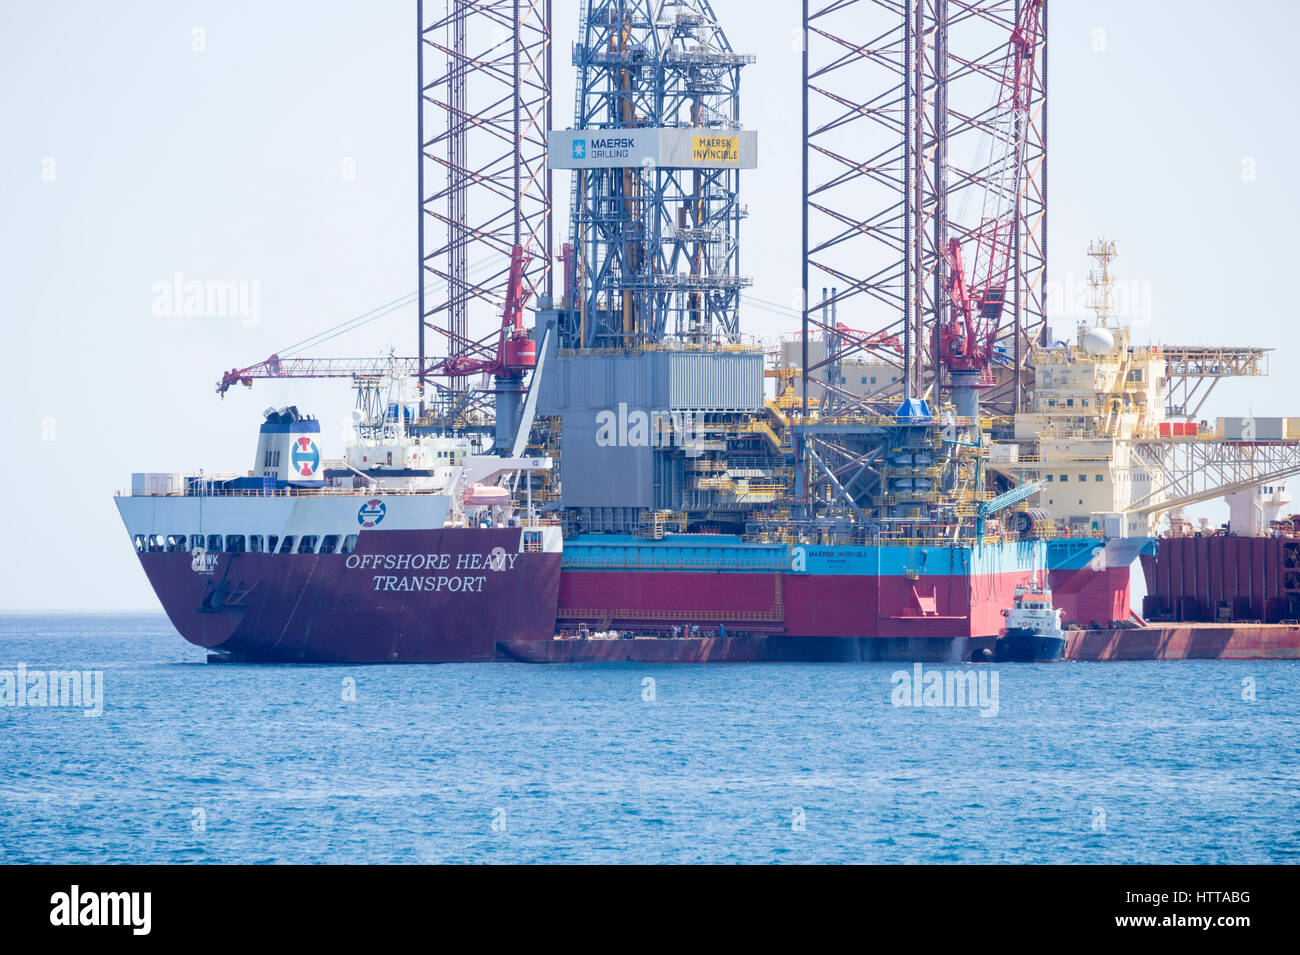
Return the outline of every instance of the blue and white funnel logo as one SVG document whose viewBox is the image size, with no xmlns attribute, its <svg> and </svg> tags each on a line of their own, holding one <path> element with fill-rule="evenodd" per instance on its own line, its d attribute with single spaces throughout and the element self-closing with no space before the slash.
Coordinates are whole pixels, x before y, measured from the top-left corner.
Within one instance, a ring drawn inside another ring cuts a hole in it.
<svg viewBox="0 0 1300 955">
<path fill-rule="evenodd" d="M 301 477 L 312 477 L 319 465 L 320 455 L 317 446 L 309 437 L 298 437 L 295 442 L 290 458 L 293 468 Z"/>
<path fill-rule="evenodd" d="M 382 521 L 386 513 L 386 505 L 380 499 L 371 499 L 362 505 L 358 512 L 358 521 L 362 528 L 373 528 Z"/>
<path fill-rule="evenodd" d="M 572 144 L 572 159 L 584 159 L 586 154 L 586 142 L 582 139 L 575 139 Z"/>
</svg>

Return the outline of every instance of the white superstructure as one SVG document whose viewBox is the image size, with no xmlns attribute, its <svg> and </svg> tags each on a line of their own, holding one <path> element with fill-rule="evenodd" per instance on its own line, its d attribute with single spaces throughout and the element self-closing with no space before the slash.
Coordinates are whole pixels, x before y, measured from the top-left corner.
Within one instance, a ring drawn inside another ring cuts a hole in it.
<svg viewBox="0 0 1300 955">
<path fill-rule="evenodd" d="M 1007 631 L 1017 630 L 1052 637 L 1064 636 L 1061 624 L 1063 611 L 1053 607 L 1051 591 L 1035 582 L 1029 585 L 1020 585 L 1016 587 L 1013 605 L 1005 614 Z"/>
<path fill-rule="evenodd" d="M 541 534 L 529 536 L 530 546 L 547 551 L 560 549 L 560 528 L 540 525 L 527 501 L 520 507 L 512 492 L 521 472 L 550 469 L 551 458 L 508 458 L 478 454 L 468 438 L 414 436 L 400 422 L 350 444 L 341 460 L 321 457 L 318 423 L 292 409 L 268 410 L 259 437 L 257 467 L 242 475 L 224 474 L 134 473 L 131 489 L 116 496 L 117 508 L 138 551 L 175 550 L 208 553 L 274 552 L 283 554 L 350 553 L 359 534 L 369 530 L 424 530 L 452 527 L 531 526 Z"/>
</svg>

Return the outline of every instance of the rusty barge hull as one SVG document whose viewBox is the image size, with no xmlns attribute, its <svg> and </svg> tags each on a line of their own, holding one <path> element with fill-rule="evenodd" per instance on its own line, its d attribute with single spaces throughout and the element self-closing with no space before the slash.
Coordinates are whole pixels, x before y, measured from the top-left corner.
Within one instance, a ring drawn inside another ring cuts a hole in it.
<svg viewBox="0 0 1300 955">
<path fill-rule="evenodd" d="M 1199 660 L 1300 660 L 1300 626 L 1259 624 L 1217 625 L 1211 624 L 1185 625 L 1070 632 L 1066 649 L 1066 659 L 1082 661 Z"/>
</svg>

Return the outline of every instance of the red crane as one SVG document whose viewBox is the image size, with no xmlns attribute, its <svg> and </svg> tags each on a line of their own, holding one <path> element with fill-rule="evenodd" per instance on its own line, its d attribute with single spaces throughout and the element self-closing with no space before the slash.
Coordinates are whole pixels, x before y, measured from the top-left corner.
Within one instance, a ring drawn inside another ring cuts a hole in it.
<svg viewBox="0 0 1300 955">
<path fill-rule="evenodd" d="M 897 335 L 877 331 L 870 333 L 839 324 L 832 327 L 828 327 L 828 331 L 842 340 L 844 344 L 864 350 L 887 347 L 896 349 L 900 346 Z"/>
<path fill-rule="evenodd" d="M 437 360 L 423 371 L 424 376 L 462 376 L 480 373 L 488 373 L 501 377 L 517 377 L 536 365 L 536 347 L 523 324 L 523 311 L 524 303 L 523 278 L 524 270 L 531 260 L 531 256 L 519 244 L 512 248 L 510 274 L 495 358 L 473 358 L 466 356 L 450 356 Z"/>
<path fill-rule="evenodd" d="M 264 361 L 244 368 L 236 368 L 224 373 L 216 388 L 217 393 L 223 395 L 234 385 L 240 384 L 251 387 L 254 379 L 286 378 L 377 377 L 389 376 L 410 377 L 462 376 L 486 372 L 501 377 L 519 377 L 536 364 L 536 347 L 523 324 L 523 274 L 532 256 L 517 244 L 512 250 L 509 280 L 495 357 L 489 358 L 473 358 L 466 356 L 449 356 L 435 360 L 421 369 L 419 358 L 391 356 L 379 359 L 345 358 L 282 358 L 274 354 Z"/>
<path fill-rule="evenodd" d="M 983 373 L 989 368 L 1005 302 L 1023 177 L 1025 134 L 1029 118 L 1030 98 L 1037 69 L 1036 52 L 1041 35 L 1041 13 L 1046 0 L 1029 0 L 1024 5 L 1006 51 L 998 104 L 991 123 L 992 149 L 980 221 L 973 237 L 975 247 L 968 280 L 960 240 L 953 237 L 941 251 L 949 270 L 949 317 L 939 330 L 939 358 L 952 372 Z"/>
</svg>

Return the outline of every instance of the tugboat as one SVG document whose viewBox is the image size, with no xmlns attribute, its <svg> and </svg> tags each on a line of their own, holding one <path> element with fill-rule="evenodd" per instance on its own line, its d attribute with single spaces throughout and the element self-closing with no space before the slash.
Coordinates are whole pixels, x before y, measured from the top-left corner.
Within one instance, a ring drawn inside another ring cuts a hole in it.
<svg viewBox="0 0 1300 955">
<path fill-rule="evenodd" d="M 1063 659 L 1066 639 L 1061 627 L 1062 610 L 1053 608 L 1051 592 L 1034 579 L 1029 585 L 1016 586 L 1013 607 L 1003 611 L 1006 621 L 1005 632 L 995 641 L 993 659 L 1004 662 L 1049 662 Z"/>
</svg>

